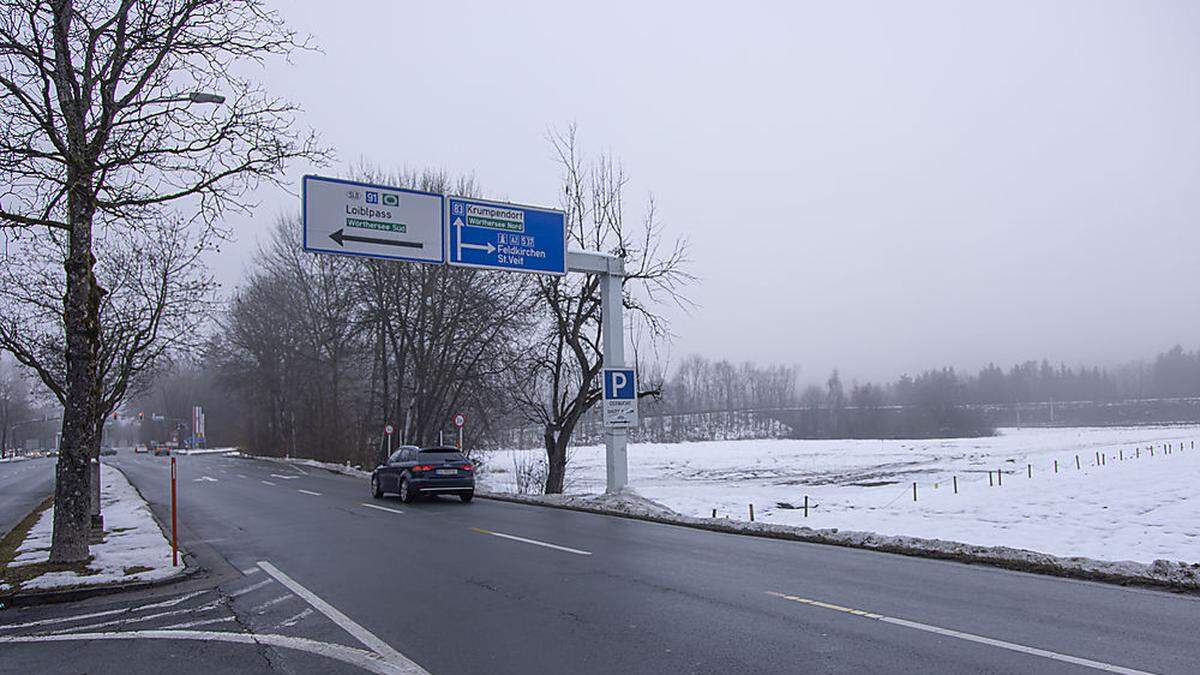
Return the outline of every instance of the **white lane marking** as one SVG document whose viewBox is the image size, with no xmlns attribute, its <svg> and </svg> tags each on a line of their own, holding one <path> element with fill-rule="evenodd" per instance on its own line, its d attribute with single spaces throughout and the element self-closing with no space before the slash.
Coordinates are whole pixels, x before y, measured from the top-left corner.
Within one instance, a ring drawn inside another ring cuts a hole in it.
<svg viewBox="0 0 1200 675">
<path fill-rule="evenodd" d="M 0 644 L 51 642 L 64 641 L 160 639 L 169 640 L 221 641 L 242 644 L 261 644 L 298 650 L 341 661 L 379 675 L 427 675 L 427 671 L 414 664 L 410 666 L 391 663 L 374 653 L 337 644 L 320 642 L 304 638 L 271 634 L 255 634 L 212 631 L 170 630 L 147 630 L 115 633 L 85 633 L 65 635 L 35 636 L 0 636 Z"/>
<path fill-rule="evenodd" d="M 202 606 L 182 609 L 110 621 L 82 626 L 75 626 L 54 631 L 50 634 L 59 634 L 85 630 L 91 630 L 113 626 L 119 626 L 172 616 L 202 612 L 214 609 L 218 606 L 219 602 L 213 602 Z"/>
<path fill-rule="evenodd" d="M 805 598 L 769 591 L 766 594 L 808 605 L 829 609 L 865 618 L 944 636 L 951 637 L 1054 660 L 1104 671 L 1129 675 L 1152 675 L 1147 672 L 1028 646 L 907 620 L 817 601 Z"/>
<path fill-rule="evenodd" d="M 305 471 L 297 467 L 293 466 L 292 469 L 297 472 L 303 475 L 310 475 Z"/>
<path fill-rule="evenodd" d="M 300 476 L 292 475 L 270 474 L 272 478 L 277 478 L 287 480 L 296 479 Z"/>
<path fill-rule="evenodd" d="M 266 579 L 256 583 L 228 594 L 229 598 L 236 598 L 273 583 L 273 579 Z"/>
<path fill-rule="evenodd" d="M 322 493 L 307 490 L 303 489 L 298 489 L 298 492 L 314 496 L 322 496 Z"/>
<path fill-rule="evenodd" d="M 294 596 L 290 594 L 285 594 L 285 595 L 272 599 L 252 608 L 251 611 L 257 613 L 263 613 L 268 608 L 286 601 Z"/>
<path fill-rule="evenodd" d="M 246 479 L 247 477 L 246 475 L 242 474 L 235 474 L 240 478 Z"/>
<path fill-rule="evenodd" d="M 948 629 L 892 617 L 882 616 L 880 621 L 946 636 L 979 643 L 1028 654 L 1109 672 L 1120 673 L 1128 675 L 1148 675 L 1147 672 L 1036 648 Z"/>
<path fill-rule="evenodd" d="M 270 486 L 274 486 L 277 484 L 272 482 L 264 480 L 260 480 L 261 483 Z"/>
<path fill-rule="evenodd" d="M 469 528 L 472 530 L 480 533 L 511 540 L 544 547 L 580 555 L 591 556 L 591 552 L 581 550 L 558 545 L 522 537 L 486 530 L 481 528 Z"/>
<path fill-rule="evenodd" d="M 312 615 L 315 611 L 310 607 L 305 607 L 302 611 L 291 617 L 279 623 L 276 627 L 292 627 L 308 616 Z"/>
<path fill-rule="evenodd" d="M 417 672 L 426 672 L 413 662 L 385 642 L 300 584 L 289 577 L 267 561 L 259 561 L 258 564 L 263 570 L 303 599 L 370 649 L 381 656 L 390 663 L 403 667 L 411 667 Z"/>
<path fill-rule="evenodd" d="M 234 616 L 225 617 L 180 623 L 161 627 L 159 630 L 180 629 L 190 628 L 233 621 L 236 620 Z"/>
<path fill-rule="evenodd" d="M 193 479 L 193 482 L 219 482 L 219 479 L 213 478 L 209 476 L 205 475 L 195 479 Z"/>
<path fill-rule="evenodd" d="M 402 514 L 403 512 L 399 510 L 381 506 L 367 503 L 361 503 L 362 506 L 379 510 L 397 514 Z"/>
<path fill-rule="evenodd" d="M 163 602 L 136 607 L 128 607 L 117 609 L 80 615 L 47 619 L 19 624 L 0 625 L 0 630 L 25 628 L 64 623 L 125 613 L 130 613 L 152 609 L 162 609 L 175 606 L 187 600 L 206 593 L 205 589 Z"/>
<path fill-rule="evenodd" d="M 254 567 L 241 570 L 242 574 L 248 576 L 255 574 L 261 571 L 258 567 Z"/>
</svg>

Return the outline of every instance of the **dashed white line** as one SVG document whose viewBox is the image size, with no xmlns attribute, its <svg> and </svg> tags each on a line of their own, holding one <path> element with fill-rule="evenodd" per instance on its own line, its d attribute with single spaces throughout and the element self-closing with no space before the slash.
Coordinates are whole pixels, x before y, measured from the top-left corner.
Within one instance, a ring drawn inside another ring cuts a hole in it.
<svg viewBox="0 0 1200 675">
<path fill-rule="evenodd" d="M 268 574 L 299 596 L 370 649 L 390 663 L 402 668 L 412 668 L 410 672 L 425 673 L 426 671 L 385 642 L 306 588 L 279 570 L 268 561 L 259 561 L 258 565 Z"/>
<path fill-rule="evenodd" d="M 236 598 L 273 583 L 273 579 L 266 579 L 256 583 L 228 594 L 230 598 Z"/>
<path fill-rule="evenodd" d="M 234 616 L 225 617 L 187 622 L 164 626 L 157 630 L 180 629 L 191 628 L 208 625 L 233 621 L 236 620 Z"/>
<path fill-rule="evenodd" d="M 236 473 L 237 477 L 245 479 L 247 478 L 247 476 L 243 474 L 237 474 Z"/>
<path fill-rule="evenodd" d="M 295 475 L 286 475 L 276 474 L 272 473 L 270 477 L 286 480 L 297 479 L 300 477 Z"/>
<path fill-rule="evenodd" d="M 307 490 L 303 489 L 298 489 L 298 492 L 314 496 L 322 496 L 322 493 Z"/>
<path fill-rule="evenodd" d="M 248 576 L 255 574 L 261 571 L 260 568 L 254 567 L 241 570 L 242 574 Z"/>
<path fill-rule="evenodd" d="M 290 627 L 294 626 L 308 616 L 312 615 L 315 611 L 310 607 L 306 607 L 305 609 L 293 616 L 279 623 L 276 627 Z"/>
<path fill-rule="evenodd" d="M 469 528 L 476 532 L 506 539 L 562 551 L 580 555 L 589 556 L 593 554 L 590 552 L 549 543 L 517 536 L 487 530 L 480 528 Z"/>
<path fill-rule="evenodd" d="M 215 609 L 218 605 L 217 601 L 202 606 L 169 611 L 128 618 L 81 626 L 77 626 L 51 631 L 51 634 L 60 634 L 86 630 L 93 630 L 113 626 L 119 626 L 172 616 L 197 613 Z"/>
<path fill-rule="evenodd" d="M 406 665 L 393 663 L 376 654 L 364 650 L 292 636 L 211 631 L 177 630 L 145 630 L 124 632 L 88 633 L 61 635 L 0 636 L 0 644 L 106 640 L 139 640 L 148 639 L 171 640 L 216 641 L 251 645 L 262 644 L 274 647 L 293 649 L 338 660 L 379 675 L 427 675 L 427 671 L 410 662 Z"/>
<path fill-rule="evenodd" d="M 935 634 L 978 643 L 1058 661 L 1125 675 L 1151 675 L 1147 672 L 1069 655 L 940 627 L 822 602 L 772 591 L 767 591 L 768 595 L 812 606 L 833 610 L 852 615 Z"/>
<path fill-rule="evenodd" d="M 404 512 L 399 510 L 390 508 L 368 503 L 361 503 L 362 506 L 382 511 L 398 514 L 402 514 Z"/>
<path fill-rule="evenodd" d="M 252 608 L 251 611 L 257 613 L 263 613 L 266 609 L 286 601 L 294 596 L 290 594 L 285 594 L 285 595 L 272 599 Z"/>
<path fill-rule="evenodd" d="M 276 486 L 276 483 L 264 480 L 260 480 L 260 482 L 266 485 L 271 486 Z"/>
<path fill-rule="evenodd" d="M 125 613 L 130 613 L 152 609 L 162 609 L 175 606 L 187 600 L 208 592 L 203 590 L 187 594 L 167 601 L 135 607 L 128 607 L 117 609 L 80 615 L 47 619 L 19 624 L 0 625 L 0 630 L 24 628 L 64 623 Z"/>
</svg>

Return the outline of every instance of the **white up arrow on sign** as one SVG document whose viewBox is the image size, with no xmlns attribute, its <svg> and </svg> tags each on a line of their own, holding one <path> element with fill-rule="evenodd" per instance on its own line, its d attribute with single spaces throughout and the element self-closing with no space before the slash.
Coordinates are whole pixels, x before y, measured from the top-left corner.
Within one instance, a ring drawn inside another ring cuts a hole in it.
<svg viewBox="0 0 1200 675">
<path fill-rule="evenodd" d="M 457 229 L 458 259 L 462 260 L 462 249 L 473 249 L 486 251 L 489 254 L 494 253 L 496 249 L 490 242 L 485 245 L 475 244 L 467 244 L 462 242 L 462 229 L 465 225 L 460 217 L 455 217 L 454 225 Z"/>
</svg>

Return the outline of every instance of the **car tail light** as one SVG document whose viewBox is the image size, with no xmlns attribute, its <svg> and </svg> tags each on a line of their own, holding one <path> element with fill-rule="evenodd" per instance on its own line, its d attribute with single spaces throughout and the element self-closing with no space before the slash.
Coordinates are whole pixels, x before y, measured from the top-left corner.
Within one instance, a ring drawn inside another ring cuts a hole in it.
<svg viewBox="0 0 1200 675">
<path fill-rule="evenodd" d="M 468 470 L 469 471 L 473 469 L 473 466 L 469 463 L 460 466 L 459 468 L 464 470 Z"/>
<path fill-rule="evenodd" d="M 418 465 L 413 467 L 412 471 L 419 472 L 431 471 L 435 468 L 431 465 Z"/>
</svg>

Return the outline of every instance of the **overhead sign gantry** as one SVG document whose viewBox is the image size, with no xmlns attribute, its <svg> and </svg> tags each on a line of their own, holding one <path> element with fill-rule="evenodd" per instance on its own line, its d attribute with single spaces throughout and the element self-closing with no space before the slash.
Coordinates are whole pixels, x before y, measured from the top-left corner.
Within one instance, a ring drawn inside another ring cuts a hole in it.
<svg viewBox="0 0 1200 675">
<path fill-rule="evenodd" d="M 466 198 L 318 176 L 303 177 L 303 247 L 305 251 L 509 271 L 559 275 L 575 272 L 600 276 L 605 398 L 607 492 L 618 492 L 627 485 L 627 428 L 637 425 L 636 372 L 624 366 L 623 290 L 624 259 L 607 253 L 567 251 L 565 215 L 562 211 L 472 198 Z"/>
</svg>

